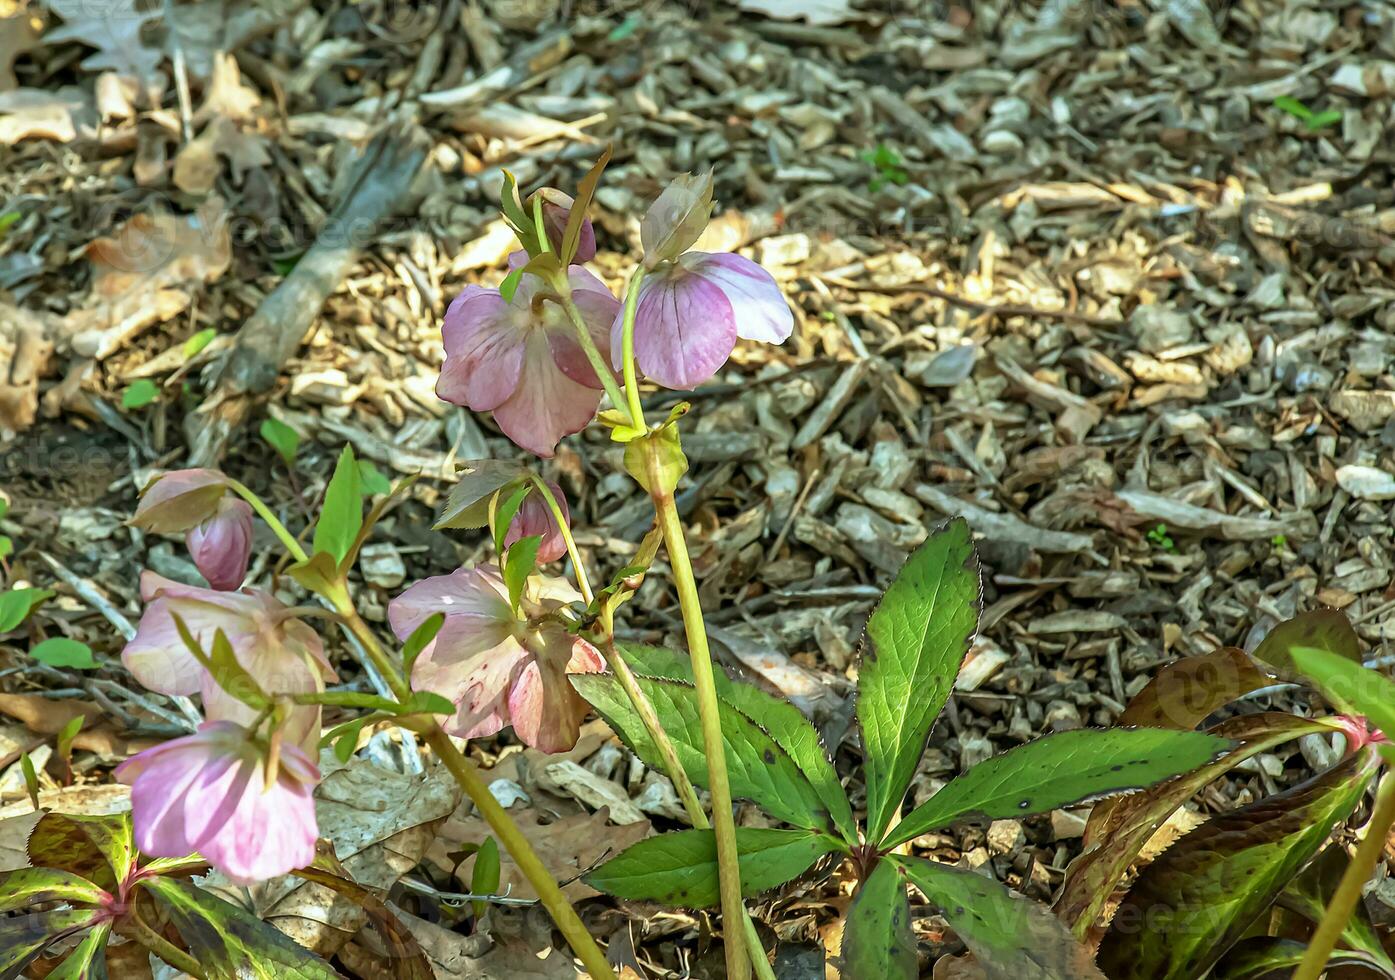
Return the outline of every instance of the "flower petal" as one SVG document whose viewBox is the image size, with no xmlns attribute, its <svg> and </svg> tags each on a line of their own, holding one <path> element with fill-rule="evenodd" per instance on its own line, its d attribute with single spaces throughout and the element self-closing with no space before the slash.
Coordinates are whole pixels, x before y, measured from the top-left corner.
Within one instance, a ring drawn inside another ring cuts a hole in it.
<svg viewBox="0 0 1395 980">
<path fill-rule="evenodd" d="M 732 308 L 738 337 L 780 345 L 790 337 L 794 324 L 794 318 L 786 299 L 771 275 L 760 265 L 738 254 L 693 252 L 682 256 L 678 262 L 695 274 L 714 284 L 722 291 Z"/>
<path fill-rule="evenodd" d="M 160 693 L 191 695 L 199 691 L 205 671 L 188 651 L 179 634 L 171 614 L 178 613 L 194 637 L 208 650 L 218 629 L 222 629 L 235 650 L 245 645 L 248 637 L 256 633 L 257 600 L 243 593 L 218 591 L 182 585 L 148 572 L 142 574 L 142 592 L 148 603 L 134 636 L 122 651 L 122 661 L 141 684 Z"/>
<path fill-rule="evenodd" d="M 567 679 L 565 669 L 569 659 L 574 638 L 560 630 L 546 630 L 541 634 L 546 652 L 532 658 L 518 675 L 510 691 L 508 701 L 510 720 L 521 741 L 543 752 L 562 752 L 574 747 L 579 736 L 579 729 L 588 709 L 586 702 L 579 697 Z"/>
<path fill-rule="evenodd" d="M 635 355 L 640 368 L 649 378 L 670 389 L 692 389 L 711 378 L 726 361 L 735 345 L 737 332 L 731 304 L 717 286 L 679 266 L 672 266 L 649 277 L 641 284 L 635 323 Z M 622 356 L 623 310 L 613 322 L 611 344 L 613 360 Z"/>
<path fill-rule="evenodd" d="M 470 617 L 475 626 L 483 628 L 490 623 L 504 624 L 506 633 L 513 619 L 507 598 L 507 592 L 498 574 L 488 567 L 462 567 L 447 575 L 429 577 L 413 584 L 388 603 L 388 617 L 390 625 L 398 639 L 404 641 L 428 618 L 439 611 L 451 619 L 458 616 Z"/>
<path fill-rule="evenodd" d="M 437 397 L 476 411 L 491 411 L 508 398 L 518 383 L 524 351 L 524 333 L 514 321 L 518 313 L 514 305 L 506 304 L 499 290 L 470 285 L 449 305 L 442 328 L 443 344 L 446 356 L 436 388 Z"/>
<path fill-rule="evenodd" d="M 252 507 L 242 499 L 224 496 L 219 502 L 216 512 L 206 520 L 186 533 L 186 544 L 196 566 L 213 588 L 222 591 L 232 591 L 240 587 L 246 575 L 251 553 L 254 528 Z"/>
<path fill-rule="evenodd" d="M 495 422 L 515 444 L 541 457 L 551 458 L 561 437 L 583 430 L 594 417 L 602 396 L 599 391 L 576 382 L 561 371 L 546 348 L 548 341 L 540 331 L 529 336 L 527 355 L 517 389 L 511 397 L 494 411 Z"/>
<path fill-rule="evenodd" d="M 506 548 L 522 538 L 537 535 L 542 537 L 536 558 L 540 564 L 558 560 L 566 554 L 566 544 L 550 507 L 541 494 L 535 490 L 525 498 L 510 525 L 504 540 Z M 570 516 L 565 496 L 557 484 L 548 480 L 548 486 L 558 504 L 563 516 L 570 528 Z"/>
<path fill-rule="evenodd" d="M 568 271 L 574 301 L 604 362 L 611 363 L 611 326 L 621 311 L 621 305 L 604 283 L 582 267 L 573 264 Z M 575 338 L 574 328 L 562 310 L 550 303 L 548 314 L 548 342 L 555 364 L 572 380 L 598 390 L 603 387 L 586 355 Z"/>
<path fill-rule="evenodd" d="M 146 485 L 135 513 L 129 521 L 132 525 L 157 533 L 172 533 L 183 532 L 199 524 L 214 513 L 229 483 L 228 478 L 219 471 L 211 469 L 187 469 L 168 472 L 158 476 Z"/>
</svg>

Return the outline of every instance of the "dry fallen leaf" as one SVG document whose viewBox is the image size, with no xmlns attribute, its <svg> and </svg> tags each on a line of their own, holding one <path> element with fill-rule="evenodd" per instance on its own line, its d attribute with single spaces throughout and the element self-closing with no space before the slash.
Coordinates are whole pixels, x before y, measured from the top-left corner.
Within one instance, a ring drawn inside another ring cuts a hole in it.
<svg viewBox="0 0 1395 980">
<path fill-rule="evenodd" d="M 33 89 L 14 89 L 10 91 L 0 91 L 0 144 L 12 145 L 24 139 L 35 138 L 66 142 L 75 139 L 77 134 L 74 113 L 85 108 L 85 99 L 70 89 L 62 89 L 56 92 Z"/>
<path fill-rule="evenodd" d="M 16 434 L 32 425 L 37 411 L 38 381 L 46 366 L 53 349 L 45 323 L 39 316 L 24 309 L 0 302 L 0 437 Z"/>
<path fill-rule="evenodd" d="M 145 81 L 154 74 L 163 57 L 161 50 L 146 46 L 141 35 L 146 21 L 158 16 L 158 11 L 138 10 L 134 0 L 108 0 L 95 4 L 82 0 L 48 0 L 49 7 L 63 19 L 64 23 L 48 32 L 44 39 L 48 45 L 73 39 L 98 50 L 82 60 L 82 67 L 95 71 L 107 69 Z"/>
<path fill-rule="evenodd" d="M 22 4 L 12 10 L 7 1 L 0 4 L 0 92 L 5 92 L 16 88 L 18 83 L 13 70 L 14 62 L 19 55 L 38 47 L 39 28 L 42 22 L 33 10 L 27 8 Z"/>
</svg>

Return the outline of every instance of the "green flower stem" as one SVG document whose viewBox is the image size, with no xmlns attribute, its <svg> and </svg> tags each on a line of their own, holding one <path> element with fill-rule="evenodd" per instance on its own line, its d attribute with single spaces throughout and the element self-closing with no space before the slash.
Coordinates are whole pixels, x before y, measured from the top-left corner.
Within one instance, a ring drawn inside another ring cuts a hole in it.
<svg viewBox="0 0 1395 980">
<path fill-rule="evenodd" d="M 474 804 L 524 875 L 573 951 L 595 980 L 615 980 L 615 974 L 553 876 L 542 863 L 526 837 L 494 797 L 478 771 L 436 722 L 432 721 L 423 732 L 425 739 Z M 411 696 L 409 686 L 375 636 L 348 599 L 347 589 L 331 599 L 373 664 L 383 674 L 399 702 Z"/>
<path fill-rule="evenodd" d="M 640 402 L 634 351 L 634 333 L 639 291 L 640 286 L 646 274 L 644 266 L 637 266 L 628 285 L 625 301 L 622 328 L 622 357 L 625 394 L 628 400 L 629 414 L 637 429 L 645 426 L 643 409 Z"/>
<path fill-rule="evenodd" d="M 1321 921 L 1308 944 L 1303 958 L 1291 980 L 1317 980 L 1326 971 L 1328 961 L 1344 930 L 1381 855 L 1395 818 L 1395 774 L 1387 773 L 1380 784 L 1366 834 L 1349 863 Z"/>
<path fill-rule="evenodd" d="M 257 495 L 240 482 L 229 478 L 228 487 L 244 499 L 263 520 L 297 561 L 306 561 L 308 556 L 299 542 L 289 532 L 284 525 Z"/>
<path fill-rule="evenodd" d="M 741 929 L 745 911 L 742 897 L 732 801 L 712 662 L 698 592 L 680 518 L 672 493 L 663 490 L 663 464 L 656 445 L 651 443 L 645 448 L 651 493 L 667 549 L 687 636 L 709 773 L 713 828 L 716 837 L 721 905 L 728 932 L 724 943 L 728 980 L 748 980 L 751 967 L 744 942 L 734 940 L 733 932 Z"/>
<path fill-rule="evenodd" d="M 573 565 L 579 589 L 588 606 L 593 602 L 594 595 L 567 520 L 555 496 L 542 478 L 537 473 L 530 473 L 531 481 L 548 506 L 558 527 Z"/>
<path fill-rule="evenodd" d="M 197 959 L 175 946 L 158 933 L 143 920 L 133 906 L 131 915 L 124 920 L 121 931 L 132 938 L 164 962 L 198 980 L 203 980 L 206 975 Z"/>
<path fill-rule="evenodd" d="M 528 840 L 491 793 L 477 770 L 434 721 L 426 734 L 427 741 L 467 794 L 536 892 L 559 930 L 591 976 L 597 980 L 615 980 L 615 974 L 558 884 L 536 854 Z"/>
<path fill-rule="evenodd" d="M 569 284 L 564 273 L 552 284 L 573 325 L 578 342 L 603 386 L 612 405 L 616 410 L 627 415 L 631 414 L 625 397 L 615 379 L 613 370 L 598 349 L 581 312 L 573 300 Z"/>
</svg>

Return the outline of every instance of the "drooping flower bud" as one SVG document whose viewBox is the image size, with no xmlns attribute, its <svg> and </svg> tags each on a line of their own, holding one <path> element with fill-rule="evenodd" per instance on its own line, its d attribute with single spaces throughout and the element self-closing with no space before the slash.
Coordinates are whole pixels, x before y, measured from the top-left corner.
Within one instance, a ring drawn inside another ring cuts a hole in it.
<svg viewBox="0 0 1395 980">
<path fill-rule="evenodd" d="M 167 472 L 156 477 L 146 485 L 136 511 L 128 523 L 145 530 L 157 533 L 175 533 L 187 531 L 213 516 L 229 484 L 228 478 L 219 471 L 211 469 L 188 469 Z"/>
<path fill-rule="evenodd" d="M 540 492 L 535 490 L 525 497 L 509 526 L 504 542 L 506 548 L 522 538 L 537 535 L 542 537 L 536 558 L 540 564 L 558 560 L 566 554 L 566 543 L 550 507 Z M 560 488 L 554 483 L 546 481 L 559 507 L 570 528 L 570 513 L 565 497 Z"/>
<path fill-rule="evenodd" d="M 641 222 L 641 241 L 644 251 L 643 265 L 652 271 L 660 262 L 676 259 L 697 241 L 708 224 L 713 206 L 713 173 L 709 171 L 701 175 L 684 174 L 676 177 L 651 205 Z"/>
<path fill-rule="evenodd" d="M 535 202 L 541 201 L 542 225 L 552 252 L 560 252 L 564 243 L 565 232 L 574 202 L 573 198 L 554 188 L 543 188 L 534 193 L 525 204 L 525 213 L 532 221 Z M 596 242 L 594 228 L 590 218 L 583 218 L 580 228 L 575 253 L 571 258 L 570 264 L 578 264 L 591 261 L 596 255 Z M 508 265 L 511 270 L 526 265 L 530 257 L 526 250 L 521 249 L 509 254 Z"/>
<path fill-rule="evenodd" d="M 132 814 L 136 842 L 143 853 L 158 857 L 182 857 L 196 852 L 236 884 L 250 885 L 313 863 L 318 833 L 313 794 L 321 776 L 314 762 L 295 743 L 281 744 L 274 775 L 268 772 L 269 750 L 239 724 L 225 721 L 206 721 L 195 734 L 178 738 L 139 753 L 116 767 L 115 778 L 131 786 Z"/>
<path fill-rule="evenodd" d="M 246 574 L 250 559 L 253 537 L 253 512 L 249 504 L 238 498 L 225 497 L 218 502 L 216 513 L 186 533 L 186 544 L 196 566 L 213 588 L 222 591 L 231 591 L 240 587 Z"/>
</svg>

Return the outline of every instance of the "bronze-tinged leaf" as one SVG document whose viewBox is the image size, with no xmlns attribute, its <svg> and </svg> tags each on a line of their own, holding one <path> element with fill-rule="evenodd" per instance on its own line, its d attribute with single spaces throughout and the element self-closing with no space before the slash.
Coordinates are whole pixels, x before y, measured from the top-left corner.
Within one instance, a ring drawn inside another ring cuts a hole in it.
<svg viewBox="0 0 1395 980">
<path fill-rule="evenodd" d="M 582 225 L 590 208 L 604 171 L 611 158 L 613 148 L 608 144 L 602 154 L 584 178 L 579 182 L 576 198 L 570 211 L 564 232 L 560 255 L 561 264 L 563 269 L 570 265 L 576 254 L 580 238 Z"/>
<path fill-rule="evenodd" d="M 1253 653 L 1254 659 L 1269 666 L 1286 679 L 1293 679 L 1297 676 L 1291 656 L 1292 648 L 1311 648 L 1322 649 L 1359 663 L 1361 659 L 1359 638 L 1345 614 L 1337 610 L 1324 608 L 1303 613 L 1277 625 L 1267 634 Z"/>
<path fill-rule="evenodd" d="M 1321 921 L 1337 890 L 1340 881 L 1349 863 L 1349 859 L 1344 849 L 1336 844 L 1331 844 L 1309 866 L 1305 871 L 1290 883 L 1279 896 L 1278 905 L 1306 918 L 1316 925 Z M 1358 901 L 1341 934 L 1340 945 L 1366 953 L 1390 975 L 1395 977 L 1395 965 L 1387 955 L 1364 903 Z"/>
<path fill-rule="evenodd" d="M 914 980 L 918 974 L 918 962 L 911 925 L 911 915 L 904 873 L 889 861 L 881 860 L 860 886 L 846 914 L 839 965 L 840 975 L 845 980 Z"/>
<path fill-rule="evenodd" d="M 30 863 L 36 867 L 57 868 L 81 877 L 108 891 L 116 892 L 120 882 L 125 881 L 135 864 L 136 854 L 129 813 L 90 816 L 84 815 L 69 815 L 51 812 L 45 814 L 31 832 L 27 846 Z"/>
<path fill-rule="evenodd" d="M 1085 829 L 1084 851 L 1070 864 L 1055 909 L 1077 937 L 1086 936 L 1114 890 L 1147 841 L 1187 799 L 1243 761 L 1307 734 L 1327 733 L 1336 730 L 1327 722 L 1275 712 L 1233 718 L 1211 729 L 1212 734 L 1241 742 L 1241 746 L 1214 762 L 1169 781 L 1128 796 L 1105 801 L 1096 806 Z"/>
<path fill-rule="evenodd" d="M 1307 947 L 1302 942 L 1270 936 L 1256 936 L 1238 942 L 1216 965 L 1208 975 L 1209 980 L 1288 980 L 1303 958 Z M 1330 969 L 1345 967 L 1362 968 L 1373 977 L 1395 978 L 1385 964 L 1363 951 L 1338 949 L 1333 951 L 1327 964 Z"/>
<path fill-rule="evenodd" d="M 1162 667 L 1153 678 L 1130 702 L 1115 724 L 1190 730 L 1212 713 L 1238 697 L 1273 683 L 1272 679 L 1259 669 L 1247 654 L 1235 647 L 1224 647 L 1205 655 L 1186 658 Z"/>
<path fill-rule="evenodd" d="M 1378 768 L 1377 755 L 1363 748 L 1327 771 L 1291 789 L 1213 819 L 1181 839 L 1145 869 L 1117 911 L 1099 948 L 1098 964 L 1112 980 L 1188 980 L 1201 976 L 1240 940 L 1321 847 L 1335 827 L 1351 814 Z"/>
<path fill-rule="evenodd" d="M 50 911 L 0 918 L 0 977 L 9 978 L 19 977 L 26 966 L 43 953 L 51 944 L 80 932 L 94 925 L 100 913 L 96 908 L 61 908 Z"/>
<path fill-rule="evenodd" d="M 110 893 L 85 878 L 71 872 L 49 867 L 29 867 L 0 874 L 0 913 L 33 907 L 42 903 L 63 901 L 70 904 L 97 906 L 110 897 Z"/>
</svg>

